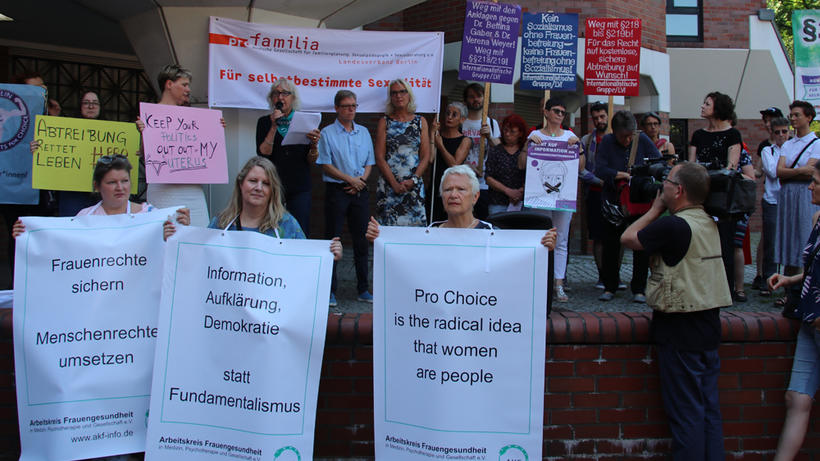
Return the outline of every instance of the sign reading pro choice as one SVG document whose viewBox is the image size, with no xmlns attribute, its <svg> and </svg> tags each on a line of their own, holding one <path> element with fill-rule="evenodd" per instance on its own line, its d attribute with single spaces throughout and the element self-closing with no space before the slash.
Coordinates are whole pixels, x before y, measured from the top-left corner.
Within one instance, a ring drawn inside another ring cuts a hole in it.
<svg viewBox="0 0 820 461">
<path fill-rule="evenodd" d="M 316 405 L 326 326 L 331 271 L 333 263 L 328 241 L 276 239 L 258 233 L 182 227 L 167 243 L 150 414 L 146 447 L 146 460 L 229 460 L 236 459 L 281 460 L 312 459 Z"/>
<path fill-rule="evenodd" d="M 377 460 L 454 459 L 447 456 L 474 456 L 485 460 L 540 459 L 542 446 L 547 266 L 547 250 L 540 243 L 542 231 L 488 231 L 467 229 L 426 229 L 383 227 L 374 247 L 374 387 L 375 451 Z"/>
</svg>

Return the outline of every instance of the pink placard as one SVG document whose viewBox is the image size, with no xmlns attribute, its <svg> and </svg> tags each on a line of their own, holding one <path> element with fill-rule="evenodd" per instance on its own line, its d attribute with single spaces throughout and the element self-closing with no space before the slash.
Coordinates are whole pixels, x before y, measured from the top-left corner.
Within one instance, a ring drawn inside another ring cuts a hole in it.
<svg viewBox="0 0 820 461">
<path fill-rule="evenodd" d="M 140 117 L 144 124 L 143 138 L 147 183 L 189 184 L 228 184 L 227 159 L 224 130 L 220 120 L 222 116 L 221 111 L 217 110 L 145 103 L 140 103 Z"/>
</svg>

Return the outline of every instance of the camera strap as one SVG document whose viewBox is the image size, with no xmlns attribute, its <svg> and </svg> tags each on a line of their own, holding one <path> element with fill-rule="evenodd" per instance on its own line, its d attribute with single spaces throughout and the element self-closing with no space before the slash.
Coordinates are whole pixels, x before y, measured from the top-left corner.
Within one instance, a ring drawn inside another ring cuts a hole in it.
<svg viewBox="0 0 820 461">
<path fill-rule="evenodd" d="M 815 137 L 801 150 L 799 154 L 790 167 L 792 169 L 794 169 L 797 164 L 805 151 L 816 141 L 819 139 Z"/>
<path fill-rule="evenodd" d="M 628 159 L 627 169 L 629 170 L 633 165 L 635 160 L 641 131 L 636 129 L 633 134 L 633 138 L 631 144 L 630 155 Z"/>
</svg>

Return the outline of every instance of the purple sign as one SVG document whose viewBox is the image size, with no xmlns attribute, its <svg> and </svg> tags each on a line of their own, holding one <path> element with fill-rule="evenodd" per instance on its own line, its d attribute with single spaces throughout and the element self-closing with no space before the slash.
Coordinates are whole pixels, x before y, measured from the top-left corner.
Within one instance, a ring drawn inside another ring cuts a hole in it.
<svg viewBox="0 0 820 461">
<path fill-rule="evenodd" d="M 521 18 L 521 7 L 517 5 L 468 0 L 466 4 L 466 11 L 459 69 L 459 79 L 493 83 L 512 84 L 514 74 L 516 51 Z"/>
<path fill-rule="evenodd" d="M 525 207 L 553 210 L 576 211 L 579 158 L 579 143 L 569 146 L 566 141 L 545 140 L 538 144 L 530 144 L 528 150 L 524 197 L 524 203 Z"/>
</svg>

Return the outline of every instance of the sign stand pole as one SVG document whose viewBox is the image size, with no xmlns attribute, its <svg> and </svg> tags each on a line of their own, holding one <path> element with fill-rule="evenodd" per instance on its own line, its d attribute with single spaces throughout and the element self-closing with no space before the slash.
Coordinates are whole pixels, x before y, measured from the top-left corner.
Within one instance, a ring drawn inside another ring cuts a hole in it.
<svg viewBox="0 0 820 461">
<path fill-rule="evenodd" d="M 486 82 L 484 84 L 484 97 L 482 113 L 481 124 L 483 125 L 487 119 L 488 113 L 488 108 L 490 96 L 490 84 Z M 478 176 L 481 176 L 483 173 L 483 169 L 486 149 L 485 144 L 485 140 L 483 136 L 480 135 L 479 144 L 480 149 L 477 170 L 478 168 Z M 492 131 L 490 135 L 491 138 Z"/>
<path fill-rule="evenodd" d="M 609 122 L 607 128 L 606 133 L 611 133 L 612 131 L 611 121 L 612 119 L 612 115 L 614 104 L 614 97 L 612 96 L 608 96 L 608 114 Z"/>
<path fill-rule="evenodd" d="M 544 90 L 544 103 L 540 109 L 542 113 L 543 120 L 542 121 L 542 127 L 546 129 L 547 123 L 547 118 L 544 112 L 545 107 L 546 103 L 549 99 L 551 94 L 551 90 Z"/>
<path fill-rule="evenodd" d="M 437 129 L 430 140 L 431 148 L 430 147 L 431 154 L 432 172 L 431 177 L 430 200 L 431 198 L 430 213 L 428 223 L 429 226 L 433 221 L 434 212 L 436 201 L 435 191 L 437 186 L 435 183 L 437 162 L 437 150 L 434 139 L 435 139 L 435 135 L 439 133 Z M 435 121 L 439 121 L 439 113 L 437 112 L 434 119 Z"/>
</svg>

